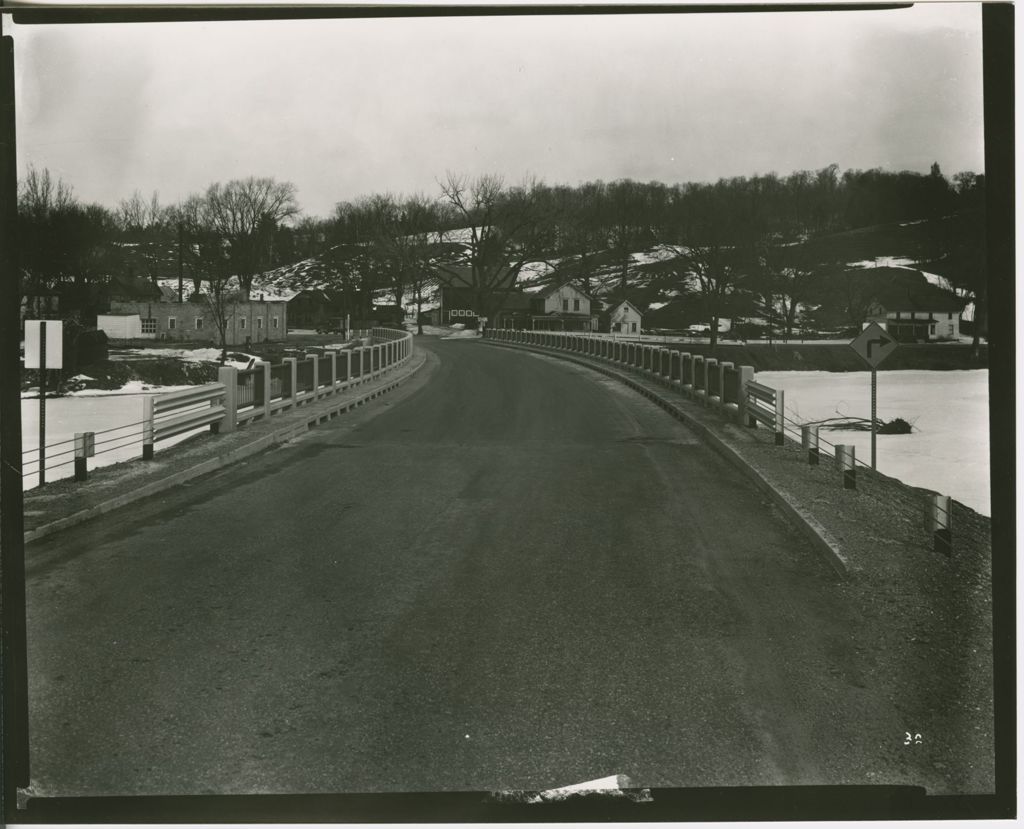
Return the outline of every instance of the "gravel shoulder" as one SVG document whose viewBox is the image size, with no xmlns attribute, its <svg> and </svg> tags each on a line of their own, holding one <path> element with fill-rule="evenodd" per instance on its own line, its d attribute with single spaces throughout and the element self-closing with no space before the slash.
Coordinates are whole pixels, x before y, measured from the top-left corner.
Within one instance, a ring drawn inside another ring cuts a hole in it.
<svg viewBox="0 0 1024 829">
<path fill-rule="evenodd" d="M 863 682 L 892 687 L 892 703 L 904 720 L 899 727 L 908 735 L 879 749 L 894 756 L 910 754 L 932 794 L 981 794 L 995 791 L 992 636 L 991 519 L 953 501 L 954 550 L 950 557 L 934 552 L 924 517 L 929 492 L 868 469 L 858 469 L 856 490 L 846 490 L 832 458 L 822 458 L 820 466 L 808 466 L 805 450 L 791 441 L 779 448 L 767 430 L 746 428 L 649 377 L 631 373 L 627 377 L 675 405 L 738 454 L 777 490 L 786 494 L 833 538 L 846 562 L 847 573 L 837 586 L 861 612 L 849 644 L 862 656 Z M 572 354 L 573 364 L 626 375 L 620 368 Z M 544 359 L 565 359 L 548 351 Z"/>
</svg>

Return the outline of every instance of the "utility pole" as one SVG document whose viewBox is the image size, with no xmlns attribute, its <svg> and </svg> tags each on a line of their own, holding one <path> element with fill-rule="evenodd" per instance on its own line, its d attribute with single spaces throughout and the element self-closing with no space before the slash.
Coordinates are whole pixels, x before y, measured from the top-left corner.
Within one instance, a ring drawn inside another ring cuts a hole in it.
<svg viewBox="0 0 1024 829">
<path fill-rule="evenodd" d="M 177 258 L 178 280 L 178 300 L 179 304 L 183 302 L 183 274 L 182 229 L 182 224 L 180 220 L 177 223 Z"/>
</svg>

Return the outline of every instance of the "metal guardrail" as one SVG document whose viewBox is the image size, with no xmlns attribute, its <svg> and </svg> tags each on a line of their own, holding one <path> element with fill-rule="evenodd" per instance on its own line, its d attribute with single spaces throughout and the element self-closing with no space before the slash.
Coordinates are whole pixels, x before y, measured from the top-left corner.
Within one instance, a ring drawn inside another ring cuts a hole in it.
<svg viewBox="0 0 1024 829">
<path fill-rule="evenodd" d="M 227 389 L 224 383 L 218 382 L 203 385 L 195 388 L 146 397 L 143 401 L 143 459 L 152 459 L 154 450 L 154 444 L 158 441 L 208 425 L 216 432 L 224 418 L 226 410 L 223 404 Z"/>
<path fill-rule="evenodd" d="M 748 420 L 748 425 L 755 425 L 761 423 L 774 431 L 775 435 L 775 442 L 780 446 L 784 441 L 785 411 L 784 406 L 784 392 L 750 380 L 746 385 L 746 405 L 744 414 Z"/>
</svg>

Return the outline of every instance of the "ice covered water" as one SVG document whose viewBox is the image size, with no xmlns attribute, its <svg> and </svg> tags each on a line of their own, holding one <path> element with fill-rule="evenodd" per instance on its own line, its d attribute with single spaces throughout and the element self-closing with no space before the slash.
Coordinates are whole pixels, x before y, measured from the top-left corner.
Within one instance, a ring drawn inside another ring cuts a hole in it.
<svg viewBox="0 0 1024 829">
<path fill-rule="evenodd" d="M 877 416 L 884 421 L 900 417 L 913 424 L 912 434 L 877 436 L 877 464 L 879 471 L 908 483 L 946 494 L 985 515 L 990 515 L 988 370 L 961 371 L 880 371 L 877 375 Z M 759 382 L 785 391 L 785 402 L 789 417 L 800 424 L 840 416 L 870 418 L 870 372 L 768 371 L 756 373 Z M 854 444 L 858 460 L 870 463 L 870 432 L 822 430 L 820 436 L 834 444 Z"/>
<path fill-rule="evenodd" d="M 47 482 L 74 476 L 73 439 L 76 432 L 96 432 L 96 456 L 88 460 L 90 469 L 142 457 L 142 418 L 144 393 L 93 392 L 46 399 Z M 21 402 L 24 489 L 31 489 L 38 485 L 39 403 L 38 398 L 23 398 Z M 206 428 L 163 440 L 156 446 L 158 452 Z M 180 387 L 163 387 L 159 392 L 168 392 Z"/>
</svg>

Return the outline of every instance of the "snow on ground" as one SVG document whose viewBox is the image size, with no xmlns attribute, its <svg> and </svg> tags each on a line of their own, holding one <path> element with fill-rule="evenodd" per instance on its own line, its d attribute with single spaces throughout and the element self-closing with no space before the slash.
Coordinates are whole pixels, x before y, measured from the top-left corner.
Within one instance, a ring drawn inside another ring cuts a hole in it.
<svg viewBox="0 0 1024 829">
<path fill-rule="evenodd" d="M 920 272 L 929 283 L 942 289 L 952 291 L 952 286 L 948 279 L 936 274 L 920 270 L 916 265 L 914 260 L 904 257 L 881 256 L 871 260 L 865 260 L 848 263 L 849 267 L 865 268 L 878 267 L 887 267 L 898 268 Z"/>
<path fill-rule="evenodd" d="M 136 395 L 148 392 L 153 393 L 164 393 L 196 387 L 192 385 L 175 385 L 163 386 L 145 383 L 140 380 L 130 380 L 118 389 L 84 389 L 77 391 L 70 392 L 65 396 L 72 397 L 98 397 L 113 396 Z"/>
<path fill-rule="evenodd" d="M 848 263 L 849 267 L 865 268 L 882 267 L 898 267 L 910 269 L 914 269 L 915 260 L 904 257 L 880 256 L 870 260 L 864 260 Z"/>
<path fill-rule="evenodd" d="M 908 483 L 946 494 L 984 514 L 990 515 L 988 404 L 988 370 L 961 371 L 884 371 L 878 373 L 877 415 L 885 421 L 899 416 L 912 424 L 914 431 L 908 435 L 877 435 L 877 459 L 879 471 Z M 839 415 L 870 418 L 870 372 L 768 371 L 757 373 L 757 381 L 785 391 L 785 405 L 790 418 L 799 423 L 814 422 Z M 821 430 L 820 438 L 834 444 L 854 444 L 858 461 L 870 462 L 870 432 Z"/>
<path fill-rule="evenodd" d="M 478 331 L 474 329 L 465 329 L 454 331 L 444 336 L 441 338 L 446 340 L 453 339 L 463 339 L 478 338 L 480 335 Z"/>
<path fill-rule="evenodd" d="M 630 253 L 630 263 L 634 265 L 648 264 L 665 261 L 677 258 L 686 249 L 663 244 L 661 244 L 652 248 L 642 251 Z"/>
<path fill-rule="evenodd" d="M 138 358 L 154 358 L 158 359 L 169 358 L 197 363 L 204 362 L 219 362 L 221 354 L 221 348 L 176 349 L 170 348 L 153 348 L 151 349 L 125 349 L 121 353 L 134 355 Z M 254 356 L 235 351 L 229 350 L 228 354 L 229 360 L 224 364 L 238 368 L 245 368 L 259 358 Z"/>
</svg>

